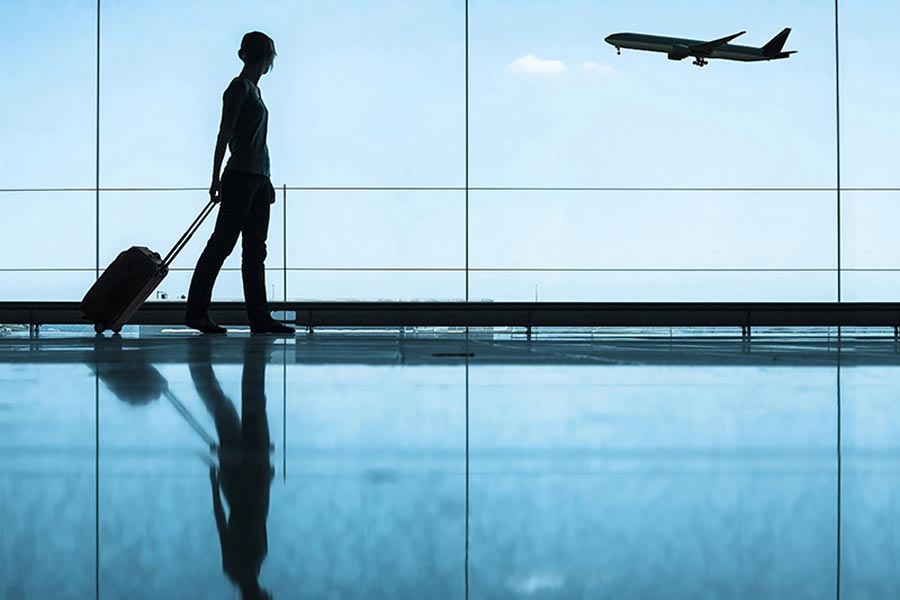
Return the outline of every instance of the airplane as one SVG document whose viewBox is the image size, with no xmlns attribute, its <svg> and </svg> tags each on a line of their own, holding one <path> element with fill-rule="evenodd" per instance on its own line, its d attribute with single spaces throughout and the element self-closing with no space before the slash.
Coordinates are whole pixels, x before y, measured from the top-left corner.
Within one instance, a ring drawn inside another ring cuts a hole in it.
<svg viewBox="0 0 900 600">
<path fill-rule="evenodd" d="M 797 51 L 782 51 L 792 28 L 786 28 L 761 48 L 729 44 L 731 41 L 745 34 L 745 31 L 712 41 L 694 40 L 633 33 L 619 33 L 610 35 L 604 40 L 615 48 L 620 56 L 622 48 L 667 53 L 669 60 L 682 60 L 690 56 L 695 58 L 693 64 L 700 67 L 706 66 L 709 59 L 722 59 L 749 62 L 756 61 L 767 61 L 787 58 Z"/>
</svg>

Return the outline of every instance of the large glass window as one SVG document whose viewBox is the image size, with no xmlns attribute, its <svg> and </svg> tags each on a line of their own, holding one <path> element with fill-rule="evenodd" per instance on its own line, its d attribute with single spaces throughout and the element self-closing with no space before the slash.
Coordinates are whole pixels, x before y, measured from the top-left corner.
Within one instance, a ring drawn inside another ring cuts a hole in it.
<svg viewBox="0 0 900 600">
<path fill-rule="evenodd" d="M 397 0 L 316 2 L 173 0 L 143 4 L 120 0 L 67 0 L 47 10 L 28 2 L 7 7 L 0 28 L 14 59 L 0 88 L 0 138 L 0 298 L 7 300 L 78 300 L 103 266 L 132 244 L 166 252 L 205 201 L 224 87 L 242 68 L 236 53 L 244 32 L 261 29 L 275 38 L 279 57 L 260 85 L 270 111 L 269 144 L 279 203 L 274 205 L 267 263 L 272 299 L 747 301 L 892 300 L 899 292 L 900 254 L 891 231 L 895 211 L 891 65 L 876 57 L 887 55 L 897 11 L 887 2 L 848 3 L 767 1 L 750 12 L 739 0 L 702 0 L 690 9 L 664 2 L 512 0 Z M 710 40 L 746 29 L 734 43 L 760 47 L 786 26 L 793 29 L 784 49 L 798 51 L 786 60 L 752 63 L 713 61 L 702 69 L 657 53 L 615 48 L 603 40 L 612 33 L 631 32 Z M 157 298 L 181 299 L 211 221 L 180 256 Z M 239 249 L 227 262 L 215 298 L 240 300 Z M 837 118 L 841 121 L 842 190 L 837 190 Z M 97 83 L 101 153 L 96 161 Z"/>
</svg>

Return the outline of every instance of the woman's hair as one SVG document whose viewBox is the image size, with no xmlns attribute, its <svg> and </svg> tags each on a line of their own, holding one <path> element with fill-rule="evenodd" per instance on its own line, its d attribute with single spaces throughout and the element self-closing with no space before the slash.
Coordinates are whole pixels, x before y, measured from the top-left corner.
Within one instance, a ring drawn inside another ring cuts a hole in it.
<svg viewBox="0 0 900 600">
<path fill-rule="evenodd" d="M 258 31 L 254 31 L 245 34 L 242 39 L 239 55 L 242 60 L 247 64 L 252 64 L 266 60 L 273 59 L 277 54 L 275 50 L 274 42 L 270 37 L 263 33 Z"/>
</svg>

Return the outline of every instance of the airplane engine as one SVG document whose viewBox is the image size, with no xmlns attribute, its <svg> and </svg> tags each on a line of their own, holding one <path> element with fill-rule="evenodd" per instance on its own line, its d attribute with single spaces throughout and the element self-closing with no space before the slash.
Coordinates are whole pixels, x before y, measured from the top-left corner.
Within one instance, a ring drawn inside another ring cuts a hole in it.
<svg viewBox="0 0 900 600">
<path fill-rule="evenodd" d="M 682 45 L 676 45 L 667 55 L 670 60 L 682 60 L 686 58 L 690 55 L 690 50 L 688 46 Z"/>
</svg>

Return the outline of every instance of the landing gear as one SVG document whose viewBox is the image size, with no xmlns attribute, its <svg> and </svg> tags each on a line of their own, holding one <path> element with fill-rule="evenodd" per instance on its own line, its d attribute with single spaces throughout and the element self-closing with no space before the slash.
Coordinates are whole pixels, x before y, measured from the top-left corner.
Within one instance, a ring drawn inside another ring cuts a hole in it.
<svg viewBox="0 0 900 600">
<path fill-rule="evenodd" d="M 703 67 L 709 64 L 707 60 L 705 58 L 701 57 L 697 57 L 693 62 L 692 64 L 697 66 L 699 67 Z"/>
<path fill-rule="evenodd" d="M 617 55 L 621 55 L 621 48 L 617 47 L 616 46 Z"/>
</svg>

